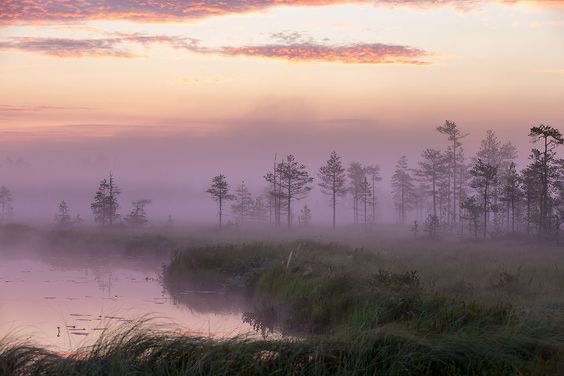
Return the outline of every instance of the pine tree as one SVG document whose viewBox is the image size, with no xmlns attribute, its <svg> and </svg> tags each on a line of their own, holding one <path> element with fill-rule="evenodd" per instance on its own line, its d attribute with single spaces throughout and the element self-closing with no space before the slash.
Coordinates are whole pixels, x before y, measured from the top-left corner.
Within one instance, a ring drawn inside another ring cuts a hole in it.
<svg viewBox="0 0 564 376">
<path fill-rule="evenodd" d="M 311 221 L 311 212 L 310 208 L 306 204 L 301 210 L 299 217 L 299 221 L 300 225 L 304 227 L 308 227 L 310 225 Z"/>
<path fill-rule="evenodd" d="M 311 189 L 310 185 L 313 181 L 306 169 L 305 165 L 298 163 L 293 155 L 288 155 L 285 160 L 278 164 L 274 173 L 270 173 L 265 176 L 265 179 L 270 183 L 277 181 L 280 188 L 280 198 L 286 201 L 287 223 L 288 228 L 290 228 L 292 215 L 291 210 L 291 205 L 292 201 L 302 199 Z"/>
<path fill-rule="evenodd" d="M 475 240 L 478 240 L 479 225 L 480 219 L 483 213 L 483 207 L 480 203 L 478 198 L 475 196 L 471 196 L 462 200 L 461 204 L 461 208 L 466 215 L 462 217 L 471 221 L 473 227 L 473 231 Z"/>
<path fill-rule="evenodd" d="M 218 202 L 219 227 L 220 231 L 222 229 L 223 207 L 224 201 L 232 200 L 236 197 L 230 194 L 230 188 L 228 183 L 224 175 L 221 174 L 216 176 L 212 179 L 212 183 L 210 187 L 205 191 L 211 194 L 213 199 Z"/>
<path fill-rule="evenodd" d="M 57 213 L 54 218 L 55 224 L 59 227 L 67 227 L 72 226 L 73 222 L 70 215 L 70 210 L 66 202 L 64 200 L 59 204 Z"/>
<path fill-rule="evenodd" d="M 531 225 L 536 223 L 536 234 L 540 233 L 539 225 L 540 227 L 540 206 L 542 186 L 538 183 L 542 180 L 542 169 L 539 161 L 534 161 L 521 172 L 521 179 L 526 207 L 526 232 L 529 236 L 531 233 Z"/>
<path fill-rule="evenodd" d="M 403 156 L 397 162 L 395 171 L 392 177 L 392 189 L 393 197 L 399 216 L 401 224 L 405 224 L 407 212 L 412 209 L 413 209 L 415 201 L 415 188 L 413 178 L 409 172 L 407 157 Z"/>
<path fill-rule="evenodd" d="M 110 172 L 109 180 L 104 179 L 100 182 L 99 187 L 95 195 L 93 203 L 91 204 L 91 208 L 94 214 L 95 222 L 103 226 L 112 226 L 119 220 L 120 216 L 118 210 L 120 206 L 118 202 L 117 197 L 121 192 L 119 188 L 116 185 L 112 174 Z"/>
<path fill-rule="evenodd" d="M 236 216 L 238 220 L 241 225 L 245 224 L 251 216 L 253 211 L 254 201 L 251 194 L 244 181 L 242 181 L 240 185 L 236 187 L 235 197 L 234 199 L 235 201 L 231 208 L 233 212 Z"/>
<path fill-rule="evenodd" d="M 437 239 L 439 234 L 440 224 L 439 220 L 437 216 L 432 214 L 429 214 L 425 221 L 424 226 L 424 230 L 428 235 L 429 238 L 435 240 Z"/>
<path fill-rule="evenodd" d="M 360 185 L 359 200 L 363 207 L 363 220 L 364 230 L 367 231 L 368 229 L 368 216 L 367 209 L 370 204 L 371 199 L 372 195 L 372 187 L 368 181 L 366 177 L 365 177 Z"/>
<path fill-rule="evenodd" d="M 365 173 L 370 176 L 372 191 L 372 196 L 370 201 L 371 205 L 371 220 L 373 224 L 376 220 L 376 208 L 377 202 L 376 193 L 376 182 L 383 180 L 380 175 L 380 169 L 379 165 L 373 165 L 365 167 Z"/>
<path fill-rule="evenodd" d="M 517 173 L 516 166 L 514 162 L 512 162 L 503 177 L 502 195 L 502 199 L 507 205 L 508 209 L 510 212 L 511 233 L 515 233 L 515 229 L 516 207 L 523 197 L 523 192 L 521 188 L 521 180 L 519 174 Z"/>
<path fill-rule="evenodd" d="M 345 170 L 343 166 L 340 158 L 334 150 L 324 166 L 320 167 L 318 175 L 320 180 L 319 185 L 322 192 L 330 197 L 330 204 L 332 211 L 332 227 L 335 231 L 336 223 L 336 211 L 337 197 L 343 196 L 347 191 L 345 186 L 346 182 Z"/>
<path fill-rule="evenodd" d="M 493 185 L 490 188 L 490 195 L 491 199 L 490 210 L 494 214 L 493 221 L 499 231 L 501 228 L 503 221 L 503 207 L 502 203 L 505 203 L 505 212 L 509 214 L 510 210 L 507 202 L 503 200 L 503 185 L 504 181 L 503 177 L 508 171 L 512 162 L 517 156 L 517 152 L 515 146 L 510 142 L 502 143 L 493 130 L 488 130 L 485 137 L 481 142 L 480 150 L 477 153 L 474 162 L 480 159 L 486 164 L 496 167 L 500 178 L 495 180 Z"/>
<path fill-rule="evenodd" d="M 266 223 L 269 216 L 269 212 L 268 199 L 263 195 L 258 195 L 255 199 L 251 209 L 252 209 L 250 214 L 252 219 L 257 222 L 262 223 Z"/>
<path fill-rule="evenodd" d="M 558 163 L 555 157 L 555 151 L 556 147 L 564 143 L 564 139 L 559 130 L 549 126 L 543 124 L 531 128 L 529 136 L 536 142 L 542 141 L 542 150 L 533 149 L 531 157 L 533 163 L 540 166 L 541 178 L 541 187 L 539 221 L 539 237 L 544 233 L 548 232 L 552 215 L 551 198 L 550 194 L 555 182 L 555 178 L 557 175 Z"/>
<path fill-rule="evenodd" d="M 145 209 L 146 206 L 152 203 L 152 200 L 146 199 L 137 200 L 131 203 L 133 207 L 131 211 L 125 218 L 125 222 L 128 226 L 135 227 L 141 227 L 147 224 L 148 222 Z"/>
<path fill-rule="evenodd" d="M 362 183 L 365 177 L 366 177 L 365 170 L 359 162 L 352 162 L 347 170 L 347 173 L 349 181 L 349 186 L 348 190 L 351 194 L 353 199 L 353 215 L 354 223 L 358 225 L 359 219 L 359 204 L 361 193 L 362 187 Z"/>
<path fill-rule="evenodd" d="M 459 155 L 456 149 L 462 146 L 461 139 L 468 135 L 461 133 L 457 126 L 455 122 L 447 120 L 446 119 L 445 124 L 436 128 L 440 133 L 448 136 L 448 140 L 453 143 L 452 144 L 450 156 L 450 160 L 452 173 L 452 201 L 453 205 L 452 210 L 452 218 L 455 223 L 457 219 L 456 215 L 457 205 L 457 170 L 459 159 Z M 451 187 L 449 183 L 449 192 Z"/>
<path fill-rule="evenodd" d="M 494 184 L 497 177 L 497 167 L 485 163 L 479 158 L 477 162 L 469 173 L 475 178 L 471 181 L 471 186 L 481 191 L 483 207 L 482 206 L 483 216 L 483 234 L 484 240 L 487 236 L 487 213 L 490 207 L 490 189 Z"/>
<path fill-rule="evenodd" d="M 425 185 L 427 192 L 432 197 L 432 212 L 434 217 L 438 218 L 438 214 L 437 210 L 438 204 L 438 188 L 440 179 L 443 179 L 447 168 L 447 162 L 440 151 L 433 149 L 425 149 L 422 153 L 422 159 L 419 163 L 419 169 L 415 170 L 415 174 Z"/>
</svg>

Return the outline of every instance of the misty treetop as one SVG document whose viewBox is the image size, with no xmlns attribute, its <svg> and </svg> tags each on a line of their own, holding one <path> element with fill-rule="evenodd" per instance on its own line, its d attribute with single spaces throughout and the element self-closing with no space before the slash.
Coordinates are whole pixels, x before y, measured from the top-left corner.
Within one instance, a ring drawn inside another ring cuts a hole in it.
<svg viewBox="0 0 564 376">
<path fill-rule="evenodd" d="M 496 166 L 483 162 L 482 159 L 478 159 L 476 163 L 469 172 L 473 177 L 470 186 L 478 191 L 482 196 L 482 203 L 483 201 L 482 209 L 484 217 L 483 224 L 483 235 L 485 239 L 487 235 L 487 215 L 489 210 L 497 210 L 492 205 L 491 201 L 490 190 L 497 180 L 498 170 Z"/>
<path fill-rule="evenodd" d="M 341 161 L 341 158 L 334 150 L 325 164 L 319 168 L 318 176 L 320 181 L 319 185 L 322 193 L 330 197 L 330 204 L 332 211 L 332 224 L 333 230 L 335 230 L 336 224 L 336 212 L 337 198 L 343 196 L 347 193 L 346 180 L 346 171 Z"/>
<path fill-rule="evenodd" d="M 399 219 L 402 224 L 405 224 L 406 220 L 407 212 L 415 207 L 416 199 L 416 192 L 413 177 L 408 166 L 408 161 L 406 156 L 402 156 L 398 161 L 393 175 L 391 180 L 393 197 L 398 214 Z"/>
<path fill-rule="evenodd" d="M 230 193 L 230 187 L 224 175 L 220 174 L 212 178 L 212 182 L 210 186 L 206 191 L 207 193 L 211 194 L 213 199 L 218 202 L 219 229 L 222 229 L 223 208 L 224 202 L 230 200 L 234 200 L 235 196 Z"/>
<path fill-rule="evenodd" d="M 56 214 L 54 219 L 56 226 L 64 228 L 67 227 L 71 226 L 73 222 L 70 213 L 70 209 L 67 203 L 64 200 L 59 203 L 57 214 Z"/>
<path fill-rule="evenodd" d="M 132 208 L 130 212 L 124 219 L 126 225 L 137 228 L 145 226 L 148 222 L 147 216 L 145 207 L 153 202 L 149 199 L 140 199 L 132 202 Z"/>
<path fill-rule="evenodd" d="M 282 207 L 285 206 L 287 221 L 287 227 L 290 228 L 292 221 L 292 214 L 291 207 L 292 201 L 304 199 L 305 195 L 312 190 L 311 184 L 314 179 L 309 174 L 304 164 L 298 163 L 292 154 L 286 156 L 286 159 L 275 165 L 273 171 L 266 174 L 264 179 L 273 186 L 271 193 L 275 198 L 276 206 L 277 224 L 280 224 L 280 216 L 282 211 Z"/>
<path fill-rule="evenodd" d="M 516 162 L 518 149 L 511 143 L 500 140 L 494 131 L 488 129 L 475 156 L 465 156 L 463 141 L 467 135 L 454 122 L 448 120 L 436 128 L 439 133 L 448 137 L 443 148 L 423 148 L 419 158 L 412 168 L 406 156 L 399 157 L 390 180 L 392 199 L 396 210 L 398 223 L 407 224 L 409 220 L 424 224 L 423 231 L 430 239 L 442 236 L 484 238 L 519 232 L 543 239 L 558 239 L 561 225 L 564 220 L 564 160 L 557 157 L 557 148 L 564 143 L 564 138 L 558 129 L 543 124 L 530 128 L 529 135 L 534 146 L 530 152 L 528 164 L 519 171 Z M 294 216 L 293 206 L 296 201 L 305 199 L 313 189 L 314 178 L 303 163 L 299 162 L 294 155 L 289 154 L 280 160 L 275 156 L 271 171 L 263 175 L 267 184 L 261 194 L 254 195 L 244 180 L 232 190 L 226 176 L 222 174 L 213 177 L 206 191 L 218 205 L 219 228 L 223 228 L 226 211 L 230 209 L 230 223 L 241 226 L 266 222 L 280 227 L 283 216 L 289 229 L 294 221 L 301 225 L 309 225 L 312 217 L 312 207 L 306 202 Z M 338 204 L 346 196 L 350 197 L 353 223 L 369 231 L 376 220 L 377 197 L 376 186 L 382 180 L 379 165 L 352 161 L 346 167 L 337 151 L 332 151 L 325 162 L 317 168 L 317 185 L 321 193 L 327 197 L 331 213 L 329 220 L 332 228 L 336 229 Z M 122 218 L 118 198 L 121 192 L 111 172 L 108 177 L 101 180 L 90 207 L 96 223 L 104 227 L 122 224 L 132 227 L 142 227 L 148 223 L 146 208 L 152 201 L 146 198 L 133 201 L 130 213 Z M 4 222 L 13 215 L 13 200 L 11 191 L 4 186 L 0 186 L 0 221 Z M 78 215 L 73 221 L 67 201 L 61 201 L 55 216 L 55 225 L 63 227 L 83 222 Z"/>
<path fill-rule="evenodd" d="M 503 143 L 492 130 L 487 131 L 486 136 L 482 141 L 478 153 L 468 161 L 465 156 L 462 140 L 466 135 L 451 120 L 436 129 L 449 137 L 446 150 L 424 149 L 417 168 L 412 170 L 408 166 L 407 159 L 403 157 L 398 161 L 391 183 L 393 196 L 400 222 L 404 223 L 408 212 L 412 212 L 421 201 L 428 204 L 426 227 L 433 229 L 427 233 L 437 236 L 439 227 L 445 232 L 464 238 L 464 228 L 468 225 L 476 239 L 480 231 L 483 239 L 509 232 L 523 231 L 529 234 L 534 233 L 540 238 L 558 238 L 564 211 L 564 160 L 556 158 L 556 148 L 564 142 L 562 135 L 558 130 L 546 125 L 532 127 L 529 134 L 535 144 L 541 144 L 541 149 L 533 148 L 529 157 L 530 163 L 520 173 L 516 167 L 517 149 L 509 142 Z M 414 185 L 411 170 L 422 185 L 421 191 Z M 414 217 L 421 219 L 421 212 Z"/>
<path fill-rule="evenodd" d="M 457 183 L 457 174 L 459 163 L 461 163 L 464 158 L 461 140 L 469 134 L 462 133 L 454 121 L 446 120 L 444 124 L 436 128 L 438 132 L 447 136 L 451 144 L 448 149 L 450 162 L 452 186 L 452 191 L 450 191 L 450 181 L 449 184 L 449 192 L 451 192 L 452 200 L 453 204 L 451 209 L 449 209 L 450 214 L 454 222 L 456 222 L 457 204 L 457 196 L 461 195 L 460 189 Z"/>
<path fill-rule="evenodd" d="M 113 175 L 110 173 L 109 178 L 101 181 L 95 195 L 94 200 L 91 206 L 94 216 L 94 221 L 102 226 L 111 226 L 115 224 L 119 221 L 120 217 L 118 210 L 119 209 L 118 196 L 121 192 L 115 183 Z"/>
</svg>

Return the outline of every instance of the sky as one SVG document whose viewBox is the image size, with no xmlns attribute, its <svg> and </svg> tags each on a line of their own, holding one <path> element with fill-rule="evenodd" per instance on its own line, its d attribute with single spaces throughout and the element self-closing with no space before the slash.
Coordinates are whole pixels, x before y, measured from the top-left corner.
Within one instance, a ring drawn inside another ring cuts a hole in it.
<svg viewBox="0 0 564 376">
<path fill-rule="evenodd" d="M 557 127 L 564 125 L 564 1 L 397 0 L 348 1 L 314 0 L 238 0 L 234 1 L 148 0 L 2 0 L 0 10 L 0 184 L 15 186 L 22 200 L 36 204 L 22 205 L 21 214 L 31 216 L 38 207 L 52 208 L 66 195 L 77 206 L 94 192 L 96 183 L 110 170 L 114 171 L 131 193 L 167 197 L 162 213 L 185 213 L 171 199 L 185 200 L 194 191 L 202 195 L 209 177 L 221 172 L 236 181 L 247 180 L 258 191 L 275 155 L 293 154 L 316 170 L 333 148 L 341 153 L 345 161 L 381 164 L 385 176 L 402 153 L 414 160 L 425 147 L 443 147 L 445 139 L 434 129 L 446 119 L 454 120 L 470 136 L 465 140 L 468 151 L 475 151 L 488 128 L 496 130 L 501 139 L 515 142 L 523 160 L 530 149 L 527 129 L 542 122 Z M 382 194 L 389 193 L 389 186 L 381 186 Z"/>
</svg>

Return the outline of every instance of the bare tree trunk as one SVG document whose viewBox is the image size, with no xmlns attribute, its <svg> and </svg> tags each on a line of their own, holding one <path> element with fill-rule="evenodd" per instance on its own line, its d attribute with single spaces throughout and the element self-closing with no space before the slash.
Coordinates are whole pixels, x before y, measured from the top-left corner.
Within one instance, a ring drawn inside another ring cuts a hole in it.
<svg viewBox="0 0 564 376">
<path fill-rule="evenodd" d="M 274 207 L 274 215 L 275 227 L 279 227 L 281 223 L 281 187 L 279 183 L 277 183 L 277 154 L 275 154 L 273 169 L 273 185 Z"/>
<path fill-rule="evenodd" d="M 333 177 L 332 196 L 332 226 L 334 232 L 336 228 L 336 186 L 335 177 Z"/>
<path fill-rule="evenodd" d="M 515 233 L 515 201 L 513 197 L 512 196 L 511 205 L 511 221 L 512 233 Z"/>
<path fill-rule="evenodd" d="M 288 180 L 288 184 L 287 201 L 287 227 L 290 228 L 291 226 L 291 182 L 292 181 Z"/>
<path fill-rule="evenodd" d="M 367 192 L 365 192 L 364 197 L 364 230 L 367 231 L 367 201 L 368 195 L 367 197 Z"/>
<path fill-rule="evenodd" d="M 433 214 L 436 218 L 437 216 L 437 212 L 436 193 L 436 179 L 437 178 L 433 177 L 432 186 L 433 204 Z"/>
<path fill-rule="evenodd" d="M 539 230 L 539 239 L 541 234 L 546 232 L 546 224 L 548 197 L 548 137 L 545 136 L 544 141 L 543 171 L 542 188 L 542 193 L 540 209 Z"/>
<path fill-rule="evenodd" d="M 219 230 L 222 230 L 222 198 L 220 195 L 219 200 Z"/>
<path fill-rule="evenodd" d="M 456 136 L 454 136 L 453 147 L 453 208 L 452 210 L 453 222 L 456 223 L 456 214 L 457 210 L 456 205 L 456 193 L 457 187 L 456 183 L 457 163 L 456 147 L 457 141 Z"/>
<path fill-rule="evenodd" d="M 486 183 L 484 191 L 484 216 L 483 221 L 484 219 L 483 236 L 484 240 L 486 239 L 487 235 L 487 217 L 488 219 L 487 212 L 487 208 L 488 190 L 488 186 Z"/>
<path fill-rule="evenodd" d="M 372 200 L 371 204 L 372 208 L 372 223 L 375 223 L 375 216 L 376 218 L 375 212 L 376 208 L 375 191 L 375 176 L 373 172 L 372 177 Z"/>
<path fill-rule="evenodd" d="M 449 172 L 448 178 L 448 182 L 447 199 L 447 223 L 450 224 L 451 222 L 452 211 L 451 210 L 451 193 L 452 195 L 451 188 L 451 176 Z"/>
<path fill-rule="evenodd" d="M 401 202 L 401 224 L 405 224 L 405 196 L 404 187 L 402 187 Z"/>
</svg>

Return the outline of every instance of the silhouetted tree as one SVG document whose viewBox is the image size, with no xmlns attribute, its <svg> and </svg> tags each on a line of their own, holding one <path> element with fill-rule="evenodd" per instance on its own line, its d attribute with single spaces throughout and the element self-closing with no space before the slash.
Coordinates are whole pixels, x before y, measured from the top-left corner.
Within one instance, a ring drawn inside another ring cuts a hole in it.
<svg viewBox="0 0 564 376">
<path fill-rule="evenodd" d="M 277 154 L 275 154 L 273 167 L 272 172 L 267 173 L 264 177 L 271 185 L 269 192 L 269 208 L 271 221 L 272 223 L 272 216 L 274 216 L 274 223 L 277 227 L 281 225 L 282 207 L 283 193 L 280 184 L 280 172 L 279 168 L 280 163 L 277 163 Z"/>
<path fill-rule="evenodd" d="M 332 209 L 332 227 L 335 231 L 336 223 L 336 211 L 337 197 L 343 196 L 347 191 L 345 186 L 346 182 L 345 169 L 342 164 L 340 157 L 334 150 L 324 166 L 320 167 L 318 175 L 320 180 L 319 185 L 321 188 L 321 192 L 330 196 L 330 205 Z"/>
<path fill-rule="evenodd" d="M 113 176 L 110 172 L 109 180 L 104 179 L 100 182 L 98 190 L 95 195 L 94 201 L 91 205 L 91 208 L 94 214 L 95 222 L 103 226 L 112 226 L 115 222 L 119 220 L 120 216 L 117 212 L 119 208 L 119 204 L 116 197 L 121 193 L 120 189 L 115 184 Z"/>
<path fill-rule="evenodd" d="M 148 223 L 148 220 L 146 214 L 145 207 L 153 202 L 152 200 L 146 199 L 137 200 L 131 203 L 133 207 L 130 213 L 125 217 L 125 221 L 128 226 L 135 227 L 141 227 Z"/>
<path fill-rule="evenodd" d="M 457 153 L 457 148 L 461 147 L 462 143 L 459 141 L 468 134 L 462 134 L 454 121 L 446 120 L 444 124 L 436 128 L 440 133 L 448 136 L 448 140 L 452 142 L 450 164 L 451 162 L 452 176 L 451 174 L 453 180 L 452 185 L 453 189 L 452 192 L 452 201 L 453 205 L 452 214 L 453 221 L 456 222 L 456 218 L 457 196 L 456 192 L 458 188 L 457 183 L 457 169 L 459 156 Z"/>
<path fill-rule="evenodd" d="M 220 174 L 212 179 L 212 183 L 210 187 L 205 191 L 211 194 L 214 200 L 218 202 L 219 227 L 220 231 L 222 228 L 223 206 L 224 201 L 231 200 L 235 198 L 230 192 L 230 188 L 228 183 L 224 175 Z"/>
<path fill-rule="evenodd" d="M 0 186 L 0 223 L 4 223 L 4 221 L 13 216 L 13 198 L 11 193 L 9 189 L 4 186 Z"/>
<path fill-rule="evenodd" d="M 438 185 L 440 180 L 444 175 L 446 171 L 446 161 L 443 155 L 440 151 L 433 149 L 425 149 L 422 153 L 422 159 L 419 163 L 419 167 L 415 172 L 416 175 L 420 180 L 424 182 L 432 199 L 433 216 L 438 219 L 437 205 L 438 205 L 437 197 L 438 191 Z"/>
<path fill-rule="evenodd" d="M 531 232 L 531 224 L 537 224 L 536 232 L 539 233 L 539 224 L 540 202 L 542 187 L 539 183 L 542 179 L 542 169 L 539 161 L 534 161 L 522 171 L 521 178 L 526 206 L 526 232 L 529 236 Z"/>
<path fill-rule="evenodd" d="M 517 151 L 515 146 L 510 142 L 502 143 L 493 130 L 487 130 L 485 138 L 481 141 L 481 145 L 475 159 L 481 159 L 486 164 L 496 167 L 499 171 L 509 167 L 511 163 L 517 156 Z"/>
<path fill-rule="evenodd" d="M 375 186 L 376 182 L 383 180 L 380 175 L 380 169 L 379 165 L 373 165 L 365 167 L 366 174 L 370 176 L 372 190 L 372 196 L 370 201 L 371 205 L 371 219 L 374 223 L 376 219 L 376 210 L 377 200 L 375 192 Z"/>
<path fill-rule="evenodd" d="M 310 225 L 311 221 L 311 212 L 310 208 L 306 204 L 301 210 L 299 217 L 299 221 L 300 225 L 306 227 Z"/>
<path fill-rule="evenodd" d="M 365 170 L 359 162 L 352 162 L 347 170 L 347 173 L 349 181 L 349 185 L 348 189 L 352 196 L 353 200 L 353 219 L 355 224 L 358 224 L 359 220 L 359 203 L 362 187 L 361 187 L 365 177 L 366 177 Z"/>
<path fill-rule="evenodd" d="M 255 199 L 251 209 L 251 216 L 255 221 L 260 222 L 267 222 L 269 207 L 267 206 L 268 200 L 264 195 L 258 195 Z"/>
<path fill-rule="evenodd" d="M 503 221 L 502 210 L 502 206 L 499 201 L 506 202 L 506 213 L 509 214 L 510 210 L 508 203 L 503 200 L 503 185 L 504 181 L 503 176 L 507 173 L 512 162 L 517 156 L 517 151 L 515 146 L 510 142 L 502 143 L 493 130 L 488 130 L 485 137 L 481 142 L 481 146 L 474 159 L 475 163 L 479 158 L 486 164 L 496 167 L 500 178 L 495 180 L 494 184 L 490 187 L 491 207 L 494 217 L 494 223 L 499 230 Z"/>
<path fill-rule="evenodd" d="M 370 203 L 372 194 L 372 187 L 365 176 L 360 186 L 359 201 L 363 206 L 363 214 L 364 212 L 363 218 L 364 230 L 366 231 L 368 228 L 368 221 L 367 208 Z"/>
<path fill-rule="evenodd" d="M 84 222 L 84 221 L 80 215 L 81 214 L 77 214 L 74 219 L 72 223 L 75 226 L 81 226 Z"/>
<path fill-rule="evenodd" d="M 487 236 L 487 213 L 490 202 L 490 188 L 494 183 L 497 176 L 497 167 L 484 163 L 480 158 L 469 173 L 475 178 L 471 181 L 471 186 L 481 191 L 483 206 L 483 234 L 484 240 Z"/>
<path fill-rule="evenodd" d="M 483 212 L 483 206 L 479 203 L 479 199 L 475 196 L 471 196 L 462 200 L 461 205 L 461 209 L 467 214 L 462 218 L 470 220 L 473 227 L 473 231 L 475 240 L 478 240 L 478 235 L 480 218 Z"/>
<path fill-rule="evenodd" d="M 276 180 L 277 175 L 280 188 L 281 196 L 286 201 L 287 221 L 288 228 L 291 228 L 291 204 L 292 200 L 298 200 L 303 198 L 311 189 L 310 185 L 313 181 L 306 170 L 305 165 L 298 163 L 293 155 L 288 155 L 285 160 L 278 164 L 274 173 L 270 173 L 265 176 L 266 180 L 271 183 Z"/>
<path fill-rule="evenodd" d="M 521 187 L 521 179 L 519 175 L 516 170 L 516 165 L 512 161 L 510 165 L 503 177 L 502 200 L 507 203 L 511 216 L 510 220 L 511 226 L 511 232 L 514 234 L 515 230 L 516 206 L 520 201 L 523 197 L 523 193 Z"/>
<path fill-rule="evenodd" d="M 67 227 L 71 226 L 73 223 L 72 219 L 70 215 L 70 210 L 66 202 L 63 200 L 58 206 L 58 210 L 56 215 L 54 219 L 56 226 L 64 228 Z"/>
<path fill-rule="evenodd" d="M 395 202 L 395 205 L 398 210 L 400 221 L 403 225 L 405 223 L 407 211 L 411 210 L 415 202 L 415 189 L 412 177 L 409 172 L 407 157 L 403 156 L 397 162 L 395 171 L 392 177 L 392 188 L 393 198 Z"/>
<path fill-rule="evenodd" d="M 543 146 L 541 150 L 533 149 L 531 159 L 540 166 L 541 178 L 541 187 L 539 221 L 539 236 L 547 232 L 550 226 L 551 211 L 550 208 L 550 189 L 554 181 L 555 171 L 557 167 L 555 156 L 555 148 L 564 143 L 564 139 L 559 130 L 547 125 L 542 124 L 531 128 L 529 136 L 533 138 L 533 142 L 541 141 Z"/>
<path fill-rule="evenodd" d="M 429 238 L 435 240 L 438 238 L 440 226 L 439 218 L 435 215 L 431 214 L 426 218 L 424 225 L 424 230 L 427 234 Z"/>
<path fill-rule="evenodd" d="M 254 201 L 251 194 L 244 181 L 236 187 L 235 197 L 234 199 L 235 201 L 231 208 L 233 212 L 237 217 L 240 224 L 246 223 L 251 216 L 253 211 Z"/>
</svg>

